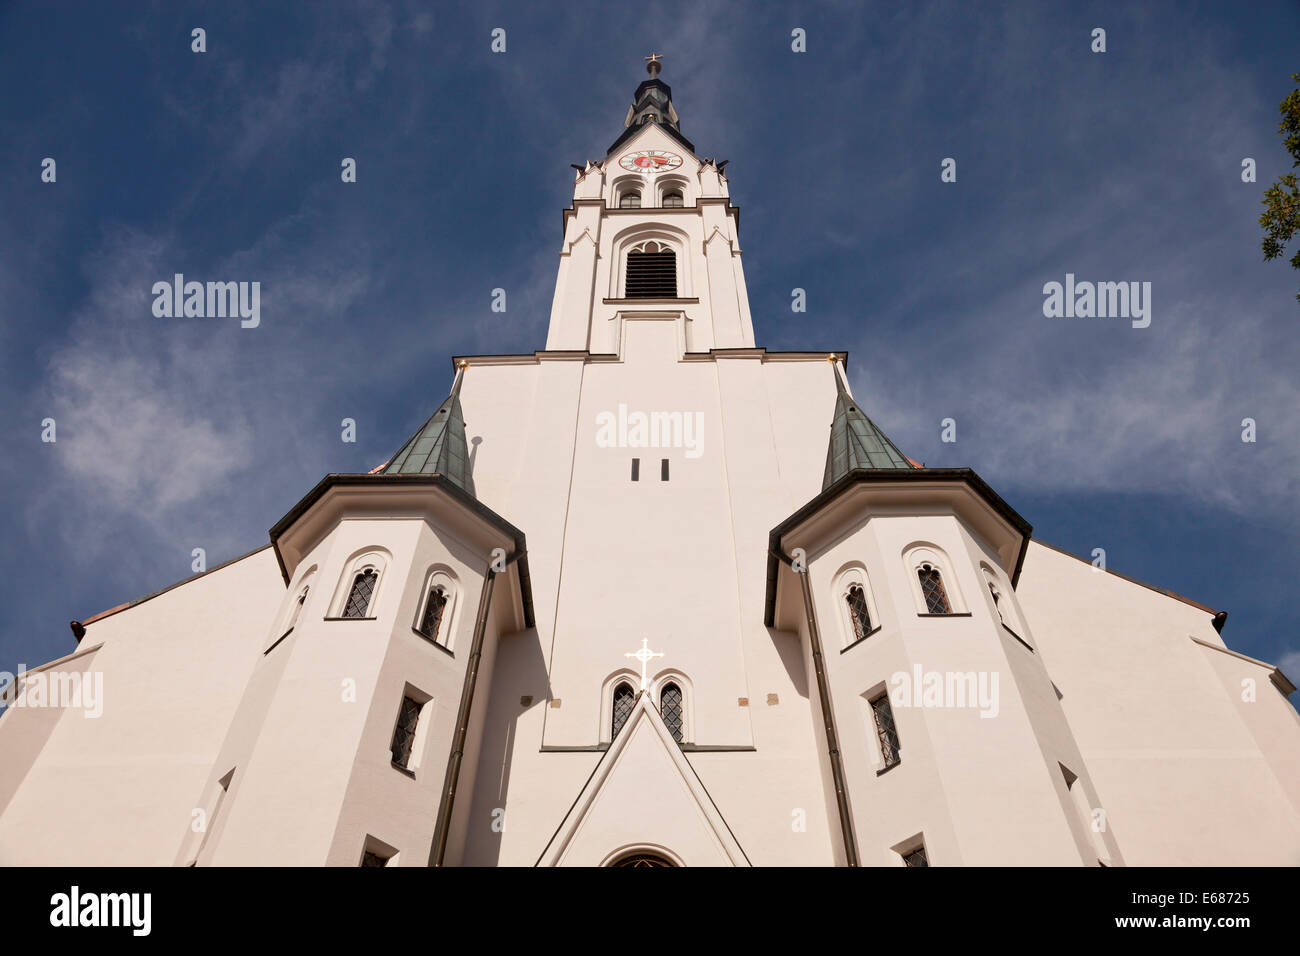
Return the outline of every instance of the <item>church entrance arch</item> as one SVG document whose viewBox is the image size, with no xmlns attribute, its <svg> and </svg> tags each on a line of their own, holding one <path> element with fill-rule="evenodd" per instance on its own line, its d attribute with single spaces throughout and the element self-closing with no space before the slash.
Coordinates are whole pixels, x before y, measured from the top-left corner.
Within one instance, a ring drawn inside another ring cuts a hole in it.
<svg viewBox="0 0 1300 956">
<path fill-rule="evenodd" d="M 677 864 L 664 857 L 654 853 L 638 851 L 619 858 L 608 865 L 612 867 L 645 867 L 649 868 L 662 867 L 676 867 Z"/>
</svg>

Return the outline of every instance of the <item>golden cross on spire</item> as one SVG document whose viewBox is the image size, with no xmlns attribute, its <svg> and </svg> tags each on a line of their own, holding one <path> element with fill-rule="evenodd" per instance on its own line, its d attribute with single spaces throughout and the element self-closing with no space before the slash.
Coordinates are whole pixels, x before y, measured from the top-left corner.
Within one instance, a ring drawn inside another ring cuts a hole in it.
<svg viewBox="0 0 1300 956">
<path fill-rule="evenodd" d="M 647 71 L 651 77 L 657 76 L 661 69 L 661 63 L 659 62 L 662 58 L 660 55 L 652 51 L 651 55 L 643 58 L 647 63 Z"/>
</svg>

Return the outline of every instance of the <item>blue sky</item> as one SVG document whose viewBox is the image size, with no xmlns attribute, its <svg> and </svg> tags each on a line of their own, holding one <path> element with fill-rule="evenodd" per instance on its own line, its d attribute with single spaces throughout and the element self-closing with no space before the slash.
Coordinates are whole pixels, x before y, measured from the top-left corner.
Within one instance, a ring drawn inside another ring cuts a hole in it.
<svg viewBox="0 0 1300 956">
<path fill-rule="evenodd" d="M 1294 619 L 1300 456 L 1296 271 L 1261 259 L 1258 219 L 1263 189 L 1290 165 L 1276 132 L 1278 103 L 1291 88 L 1300 16 L 1296 3 L 1222 4 L 677 4 L 131 4 L 15 2 L 0 6 L 0 394 L 4 414 L 0 671 L 44 662 L 74 649 L 67 624 L 187 577 L 193 548 L 204 547 L 210 566 L 265 544 L 268 528 L 327 472 L 367 471 L 391 454 L 447 393 L 451 353 L 524 352 L 543 347 L 573 162 L 600 157 L 616 135 L 649 51 L 661 51 L 684 133 L 704 155 L 728 159 L 758 343 L 772 349 L 847 349 L 856 396 L 903 451 L 929 465 L 973 467 L 1033 524 L 1038 538 L 1083 555 L 1104 547 L 1110 567 L 1229 611 L 1229 645 L 1300 674 Z M 235 320 L 154 319 L 150 287 L 171 274 L 262 282 L 262 326 L 242 331 Z M 1153 322 L 1044 318 L 1042 286 L 1070 272 L 1082 279 L 1151 281 Z M 358 159 L 358 183 L 340 184 L 341 157 Z M 190 52 L 191 28 L 207 29 L 207 53 Z M 508 290 L 508 313 L 489 311 L 494 287 Z M 957 183 L 940 183 L 942 158 L 957 159 Z M 1107 53 L 1090 52 L 1090 30 L 1107 29 Z M 1241 183 L 1242 158 L 1258 161 L 1258 183 Z M 42 158 L 57 159 L 57 183 L 40 182 Z M 808 312 L 790 312 L 792 288 L 807 290 Z M 340 442 L 342 418 L 357 420 L 357 443 Z M 1258 421 L 1258 442 L 1240 441 L 1242 418 Z M 57 420 L 57 443 L 41 443 L 40 421 Z M 957 421 L 957 442 L 940 442 L 941 419 Z M 807 31 L 807 53 L 790 51 L 794 27 Z M 506 53 L 489 51 L 495 27 L 506 29 Z"/>
</svg>

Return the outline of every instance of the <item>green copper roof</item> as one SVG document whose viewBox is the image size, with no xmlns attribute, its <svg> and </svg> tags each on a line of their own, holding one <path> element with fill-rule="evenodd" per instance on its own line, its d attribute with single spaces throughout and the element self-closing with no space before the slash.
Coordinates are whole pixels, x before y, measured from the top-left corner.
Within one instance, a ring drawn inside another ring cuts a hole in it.
<svg viewBox="0 0 1300 956">
<path fill-rule="evenodd" d="M 475 494 L 468 453 L 464 418 L 459 399 L 459 395 L 464 369 L 457 372 L 451 393 L 424 425 L 407 441 L 382 470 L 381 474 L 439 474 L 450 480 L 471 495 Z"/>
<path fill-rule="evenodd" d="M 823 481 L 823 491 L 853 469 L 912 469 L 912 465 L 883 432 L 878 429 L 847 392 L 838 368 L 833 368 L 837 389 L 837 397 Z"/>
</svg>

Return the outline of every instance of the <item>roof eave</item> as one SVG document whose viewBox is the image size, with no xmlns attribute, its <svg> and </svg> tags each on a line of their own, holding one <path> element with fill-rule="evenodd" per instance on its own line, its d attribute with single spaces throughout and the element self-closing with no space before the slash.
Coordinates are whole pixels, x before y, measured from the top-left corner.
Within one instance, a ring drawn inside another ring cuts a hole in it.
<svg viewBox="0 0 1300 956">
<path fill-rule="evenodd" d="M 332 488 L 341 487 L 427 486 L 444 492 L 464 508 L 514 541 L 514 553 L 518 556 L 520 589 L 526 627 L 535 627 L 535 618 L 531 586 L 531 578 L 527 561 L 527 547 L 524 533 L 463 489 L 453 480 L 438 474 L 378 474 L 332 473 L 327 475 L 270 529 L 269 535 L 286 587 L 290 579 L 279 545 L 279 538 Z"/>
<path fill-rule="evenodd" d="M 1021 543 L 1011 577 L 1013 587 L 1017 584 L 1032 532 L 1032 526 L 970 468 L 920 468 L 916 469 L 855 469 L 848 472 L 775 527 L 769 534 L 765 596 L 764 619 L 765 626 L 774 626 L 777 584 L 780 564 L 790 562 L 781 547 L 781 541 L 787 533 L 842 495 L 852 486 L 862 483 L 943 482 L 948 481 L 967 485 L 1021 535 Z"/>
</svg>

